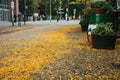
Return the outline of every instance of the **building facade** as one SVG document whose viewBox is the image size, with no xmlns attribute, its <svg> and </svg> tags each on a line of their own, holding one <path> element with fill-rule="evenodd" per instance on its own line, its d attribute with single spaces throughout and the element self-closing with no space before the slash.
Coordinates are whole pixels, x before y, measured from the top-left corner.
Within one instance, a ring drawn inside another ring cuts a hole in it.
<svg viewBox="0 0 120 80">
<path fill-rule="evenodd" d="M 13 1 L 14 3 L 14 10 L 13 11 L 15 15 L 16 13 L 16 16 L 19 12 L 19 1 L 17 0 L 4 0 L 0 0 L 0 21 L 11 21 L 12 16 L 11 3 Z M 17 15 L 16 18 L 17 20 Z"/>
</svg>

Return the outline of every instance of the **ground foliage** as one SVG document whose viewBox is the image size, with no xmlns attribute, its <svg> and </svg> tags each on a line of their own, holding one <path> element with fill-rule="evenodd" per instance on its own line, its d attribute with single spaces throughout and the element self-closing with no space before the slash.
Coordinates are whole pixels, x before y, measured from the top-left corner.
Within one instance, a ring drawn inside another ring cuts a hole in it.
<svg viewBox="0 0 120 80">
<path fill-rule="evenodd" d="M 87 40 L 86 33 L 81 31 L 80 27 L 78 25 L 76 26 L 64 27 L 60 29 L 51 31 L 41 32 L 37 33 L 35 37 L 31 39 L 25 40 L 15 40 L 17 39 L 10 40 L 6 37 L 8 36 L 3 36 L 3 40 L 1 41 L 0 42 L 0 79 L 3 80 L 119 80 L 120 78 L 120 39 L 117 39 L 116 46 L 115 50 L 110 50 L 94 49 L 89 46 L 88 45 Z M 10 35 L 13 35 L 18 33 L 14 33 Z"/>
<path fill-rule="evenodd" d="M 24 30 L 34 28 L 32 27 L 25 27 L 21 26 L 23 27 L 1 27 L 0 30 L 0 35 L 4 35 L 9 34 L 14 32 L 14 33 L 19 31 L 23 31 Z"/>
</svg>

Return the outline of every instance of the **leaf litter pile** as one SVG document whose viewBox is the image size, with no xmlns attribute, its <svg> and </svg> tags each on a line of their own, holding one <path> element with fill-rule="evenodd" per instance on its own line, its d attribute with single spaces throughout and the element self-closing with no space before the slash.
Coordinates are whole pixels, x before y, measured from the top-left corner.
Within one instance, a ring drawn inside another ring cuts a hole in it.
<svg viewBox="0 0 120 80">
<path fill-rule="evenodd" d="M 0 41 L 0 80 L 120 80 L 120 39 L 117 39 L 116 45 L 114 50 L 93 49 L 89 45 L 88 47 L 86 32 L 81 32 L 80 26 L 76 25 L 75 26 L 65 27 L 55 30 L 37 33 L 35 37 L 26 41 L 24 40 L 10 40 L 5 36 L 4 36 L 2 41 Z"/>
</svg>

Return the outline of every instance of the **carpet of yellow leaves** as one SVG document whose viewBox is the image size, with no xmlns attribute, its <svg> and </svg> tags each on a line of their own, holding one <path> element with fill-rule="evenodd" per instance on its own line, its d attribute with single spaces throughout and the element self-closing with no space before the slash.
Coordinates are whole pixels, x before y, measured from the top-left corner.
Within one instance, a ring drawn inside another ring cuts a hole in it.
<svg viewBox="0 0 120 80">
<path fill-rule="evenodd" d="M 55 61 L 64 57 L 64 55 L 68 55 L 77 50 L 82 51 L 78 53 L 90 52 L 92 49 L 92 51 L 108 53 L 115 53 L 119 52 L 120 53 L 120 41 L 118 38 L 115 50 L 103 50 L 93 49 L 89 46 L 88 45 L 86 35 L 86 33 L 84 32 L 79 31 L 79 26 L 71 26 L 69 27 L 64 27 L 58 30 L 54 30 L 50 31 L 42 32 L 37 33 L 35 37 L 30 40 L 26 41 L 22 41 L 16 40 L 11 41 L 7 40 L 6 36 L 4 36 L 4 40 L 0 42 L 0 79 L 3 80 L 35 80 L 34 77 L 31 76 L 31 73 L 38 72 L 41 72 L 41 73 L 41 76 L 43 74 L 41 71 L 42 69 L 45 65 L 49 65 L 49 63 L 52 63 L 57 62 Z M 84 77 L 81 77 L 77 75 L 75 76 L 68 74 L 69 76 L 69 80 L 84 80 L 84 79 L 88 80 L 92 80 L 92 76 L 99 76 L 94 73 L 93 75 L 89 74 L 84 75 Z M 113 76 L 112 75 L 104 76 L 104 75 L 98 77 L 98 80 L 109 80 L 109 76 Z M 86 69 L 91 70 L 93 69 L 91 64 L 88 64 L 83 66 L 86 66 Z M 114 76 L 116 80 L 119 78 L 120 72 L 120 71 L 116 72 Z M 100 61 L 103 59 L 102 56 L 100 56 L 96 58 L 96 61 Z M 86 56 L 86 61 L 89 62 L 93 61 L 92 60 L 91 58 L 87 58 Z M 117 54 L 115 55 L 118 61 L 120 61 L 119 54 Z M 51 74 L 50 80 L 55 80 L 54 75 L 52 76 Z M 59 75 L 58 77 L 59 79 L 57 80 L 62 80 L 62 76 Z M 74 63 L 71 64 L 74 65 Z M 104 71 L 104 66 L 103 69 Z M 41 79 L 36 79 L 39 80 Z M 70 32 L 70 36 L 69 34 Z M 114 62 L 116 62 L 115 60 Z"/>
</svg>

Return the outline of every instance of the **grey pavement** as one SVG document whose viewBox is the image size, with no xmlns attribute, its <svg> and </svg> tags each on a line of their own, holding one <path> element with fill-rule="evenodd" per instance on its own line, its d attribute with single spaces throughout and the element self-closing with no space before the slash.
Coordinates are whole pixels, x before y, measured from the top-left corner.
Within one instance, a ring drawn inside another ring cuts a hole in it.
<svg viewBox="0 0 120 80">
<path fill-rule="evenodd" d="M 56 20 L 52 20 L 50 23 L 50 20 L 46 20 L 44 21 L 34 21 L 36 22 L 30 21 L 26 21 L 26 26 L 37 25 L 70 25 L 79 24 L 79 20 L 72 20 L 68 21 L 64 20 L 60 20 L 58 23 Z M 11 27 L 12 26 L 12 22 L 4 21 L 0 21 L 0 28 L 3 27 L 1 28 L 6 27 Z M 15 25 L 13 26 L 18 26 L 18 22 L 17 22 L 13 24 Z M 21 26 L 25 26 L 23 21 L 22 23 L 21 21 Z"/>
<path fill-rule="evenodd" d="M 61 20 L 58 22 L 56 20 L 52 20 L 51 22 L 48 20 L 44 21 L 34 21 L 36 22 L 30 21 L 26 22 L 26 25 L 25 25 L 27 29 L 28 27 L 29 30 L 25 31 L 27 30 L 21 32 L 17 34 L 12 35 L 8 35 L 7 38 L 9 38 L 9 40 L 19 40 L 24 41 L 22 40 L 27 41 L 35 38 L 33 38 L 34 36 L 34 34 L 35 36 L 38 32 L 51 30 L 58 29 L 61 27 L 74 25 L 78 25 L 79 24 L 79 20 L 74 20 L 76 21 L 72 20 L 69 21 Z M 12 24 L 13 23 L 7 22 L 6 23 L 4 22 L 0 25 L 2 25 L 0 28 L 0 29 L 4 27 L 4 28 L 9 27 L 11 27 Z M 9 29 L 12 31 L 9 31 L 10 33 L 13 32 L 17 31 L 17 29 L 16 30 L 12 30 L 14 28 L 13 26 L 12 29 Z M 19 28 L 21 27 L 16 27 L 17 26 L 17 22 L 15 25 L 16 29 L 17 28 Z M 22 26 L 24 26 L 24 22 L 22 22 Z M 0 36 L 0 40 L 4 37 Z M 31 29 L 29 29 L 29 28 L 33 28 Z M 3 34 L 5 33 L 0 33 Z M 9 34 L 8 31 L 7 32 Z"/>
<path fill-rule="evenodd" d="M 0 21 L 0 27 L 7 27 L 12 26 L 12 23 L 8 21 Z"/>
</svg>

